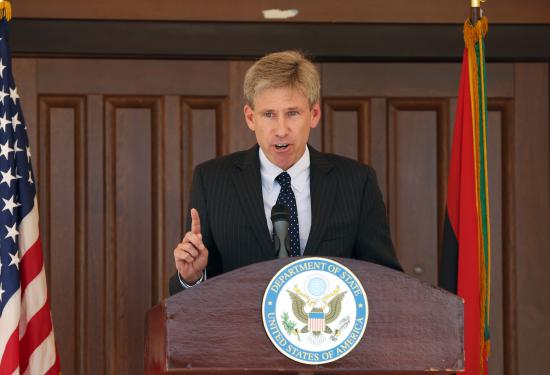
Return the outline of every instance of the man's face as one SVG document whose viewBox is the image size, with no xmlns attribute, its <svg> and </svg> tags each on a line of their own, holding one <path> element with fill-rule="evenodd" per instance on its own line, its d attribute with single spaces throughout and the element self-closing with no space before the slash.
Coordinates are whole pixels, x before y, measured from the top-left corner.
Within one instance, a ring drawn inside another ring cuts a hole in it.
<svg viewBox="0 0 550 375">
<path fill-rule="evenodd" d="M 297 162 L 304 153 L 311 129 L 316 127 L 320 119 L 321 112 L 318 102 L 311 109 L 307 98 L 300 90 L 286 87 L 262 90 L 254 99 L 254 109 L 247 104 L 244 108 L 245 117 L 248 127 L 255 133 L 258 144 L 271 162 L 285 171 Z"/>
</svg>

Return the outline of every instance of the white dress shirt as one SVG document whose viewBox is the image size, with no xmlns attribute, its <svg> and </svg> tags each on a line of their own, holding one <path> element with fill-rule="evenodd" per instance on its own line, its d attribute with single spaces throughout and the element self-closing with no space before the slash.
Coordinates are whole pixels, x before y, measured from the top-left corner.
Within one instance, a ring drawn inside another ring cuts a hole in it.
<svg viewBox="0 0 550 375">
<path fill-rule="evenodd" d="M 311 206 L 310 183 L 310 154 L 307 145 L 303 156 L 291 167 L 286 172 L 291 176 L 291 187 L 295 195 L 297 208 L 299 229 L 300 245 L 300 251 L 302 256 L 309 236 L 311 225 Z M 285 170 L 271 163 L 260 147 L 259 151 L 260 169 L 262 185 L 262 191 L 265 215 L 270 234 L 273 230 L 273 225 L 271 219 L 271 210 L 277 200 L 281 187 L 275 178 Z"/>
</svg>

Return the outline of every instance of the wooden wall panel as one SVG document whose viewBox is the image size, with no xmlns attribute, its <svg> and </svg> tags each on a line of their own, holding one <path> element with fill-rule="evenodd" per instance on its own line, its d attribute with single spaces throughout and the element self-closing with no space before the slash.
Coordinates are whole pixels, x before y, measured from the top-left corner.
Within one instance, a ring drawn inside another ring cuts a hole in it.
<svg viewBox="0 0 550 375">
<path fill-rule="evenodd" d="M 501 129 L 501 164 L 502 168 L 501 175 L 502 214 L 500 239 L 502 243 L 502 263 L 498 266 L 502 267 L 502 328 L 502 335 L 503 339 L 502 352 L 503 374 L 508 375 L 519 375 L 518 362 L 517 303 L 517 256 L 518 250 L 514 228 L 516 215 L 516 200 L 514 182 L 516 177 L 515 140 L 515 134 L 514 99 L 494 99 L 489 101 L 489 111 L 498 111 L 502 122 Z M 492 288 L 491 293 L 495 293 Z"/>
<path fill-rule="evenodd" d="M 222 0 L 204 0 L 200 2 L 184 2 L 176 0 L 165 0 L 162 7 L 153 7 L 146 0 L 118 0 L 114 2 L 107 0 L 96 0 L 93 4 L 82 0 L 58 0 L 53 4 L 47 5 L 37 0 L 23 0 L 18 3 L 18 17 L 35 18 L 118 19 L 156 20 L 229 21 L 264 21 L 262 10 L 276 8 L 298 8 L 299 12 L 297 16 L 289 19 L 290 22 L 365 22 L 416 23 L 462 23 L 469 15 L 469 3 L 457 2 L 453 0 L 440 0 L 436 2 L 419 2 L 413 6 L 406 0 L 373 0 L 369 1 L 357 0 L 349 0 L 343 5 L 339 0 L 303 0 L 297 3 L 289 1 L 271 0 L 256 1 L 252 0 L 236 0 L 229 2 Z M 525 0 L 520 4 L 512 0 L 501 0 L 497 2 L 488 2 L 483 5 L 492 22 L 515 23 L 550 23 L 550 14 L 545 0 Z"/>
<path fill-rule="evenodd" d="M 143 371 L 142 362 L 134 359 L 143 358 L 144 344 L 144 313 L 161 299 L 162 291 L 164 256 L 162 206 L 163 199 L 162 152 L 163 127 L 162 114 L 162 100 L 157 97 L 107 97 L 105 101 L 105 148 L 106 178 L 105 183 L 107 208 L 105 221 L 107 237 L 106 251 L 108 256 L 106 261 L 107 273 L 106 293 L 107 299 L 106 352 L 109 357 L 106 374 L 137 373 Z"/>
<path fill-rule="evenodd" d="M 339 154 L 368 164 L 370 160 L 370 123 L 369 104 L 368 99 L 334 99 L 324 98 L 323 137 L 323 150 L 327 152 Z"/>
<path fill-rule="evenodd" d="M 87 298 L 86 302 L 87 320 L 84 330 L 86 332 L 84 344 L 87 359 L 83 370 L 74 374 L 106 374 L 106 361 L 108 357 L 105 346 L 107 334 L 106 326 L 107 303 L 111 303 L 106 298 L 106 272 L 108 268 L 105 263 L 107 259 L 111 259 L 106 252 L 105 199 L 105 185 L 106 177 L 104 171 L 105 152 L 104 143 L 104 107 L 103 95 L 88 95 L 86 100 L 87 108 L 87 130 L 86 134 L 87 160 L 86 166 L 87 178 L 87 228 L 87 255 L 86 259 L 87 273 L 86 283 L 87 287 Z"/>
<path fill-rule="evenodd" d="M 85 161 L 86 157 L 85 134 L 86 129 L 85 114 L 85 101 L 83 97 L 65 96 L 41 96 L 39 100 L 39 142 L 42 155 L 39 166 L 41 179 L 40 192 L 42 237 L 46 269 L 51 298 L 52 315 L 57 328 L 55 332 L 60 350 L 59 354 L 66 370 L 71 373 L 82 372 L 86 355 L 85 344 L 86 336 L 85 323 L 87 317 L 86 304 L 87 293 L 86 246 L 86 191 L 85 186 L 86 174 Z"/>
<path fill-rule="evenodd" d="M 192 207 L 188 207 L 190 189 L 192 181 L 193 168 L 198 164 L 205 161 L 228 153 L 229 141 L 228 109 L 227 100 L 223 97 L 181 97 L 181 130 L 180 128 L 182 162 L 180 190 L 182 194 L 181 219 L 182 225 L 180 237 L 184 234 L 185 220 L 188 210 Z"/>
<path fill-rule="evenodd" d="M 164 98 L 164 120 L 165 124 L 164 133 L 164 172 L 165 194 L 164 204 L 165 220 L 165 242 L 166 244 L 164 264 L 163 299 L 168 296 L 168 285 L 169 279 L 175 271 L 174 260 L 172 250 L 181 241 L 184 228 L 184 219 L 183 215 L 185 198 L 188 193 L 189 188 L 183 181 L 188 181 L 189 175 L 184 176 L 183 173 L 188 173 L 183 160 L 184 149 L 183 151 L 182 122 L 183 117 L 181 113 L 182 103 L 180 96 L 171 95 Z"/>
<path fill-rule="evenodd" d="M 442 64 L 430 63 L 413 64 L 395 63 L 324 63 L 322 67 L 322 96 L 339 97 L 412 97 L 453 97 L 457 96 L 460 73 L 460 64 L 440 63 Z M 513 82 L 510 78 L 513 74 L 513 64 L 488 64 L 488 97 L 511 97 L 515 94 Z"/>
<path fill-rule="evenodd" d="M 518 364 L 520 374 L 533 374 L 550 367 L 549 345 L 550 339 L 550 301 L 547 285 L 550 285 L 550 253 L 549 249 L 550 237 L 550 175 L 549 92 L 549 64 L 517 64 L 515 70 L 515 84 L 516 88 L 515 101 L 514 162 L 517 167 L 515 171 L 514 188 L 516 203 L 514 227 L 517 252 L 517 268 Z"/>
<path fill-rule="evenodd" d="M 229 109 L 228 125 L 229 127 L 229 152 L 233 152 L 250 148 L 256 141 L 254 133 L 250 131 L 245 122 L 243 110 L 245 103 L 243 95 L 243 83 L 246 72 L 253 62 L 247 61 L 231 61 L 229 68 L 229 91 L 228 95 Z"/>
<path fill-rule="evenodd" d="M 448 133 L 448 101 L 444 99 L 391 99 L 389 104 L 388 142 L 389 182 L 389 212 L 391 229 L 398 256 L 406 272 L 417 275 L 420 279 L 437 285 L 438 250 L 442 229 L 441 225 L 444 214 L 444 197 L 447 177 Z"/>
<path fill-rule="evenodd" d="M 130 65 L 128 60 L 110 59 L 46 59 L 38 59 L 38 71 L 45 74 L 39 74 L 37 80 L 41 92 L 65 94 L 70 93 L 125 95 L 190 95 L 194 96 L 205 95 L 226 95 L 228 90 L 228 62 L 218 61 L 132 60 Z"/>
<path fill-rule="evenodd" d="M 490 99 L 488 105 L 488 131 L 487 136 L 491 230 L 492 271 L 491 286 L 491 356 L 489 362 L 490 374 L 500 374 L 513 375 L 517 374 L 517 325 L 515 284 L 516 284 L 515 264 L 516 250 L 512 229 L 514 217 L 513 174 L 514 169 L 513 146 L 513 132 L 514 128 L 513 107 L 513 99 Z"/>
<path fill-rule="evenodd" d="M 488 183 L 490 188 L 489 195 L 491 224 L 490 228 L 491 234 L 491 302 L 493 306 L 503 306 L 502 289 L 503 280 L 502 267 L 502 219 L 502 129 L 501 112 L 489 111 L 487 118 L 487 136 L 488 164 L 489 178 Z M 493 308 L 491 311 L 490 322 L 495 328 L 499 326 L 499 329 L 493 329 L 491 337 L 491 356 L 489 360 L 490 374 L 504 374 L 502 361 L 503 345 L 503 308 Z"/>
<path fill-rule="evenodd" d="M 377 175 L 378 183 L 384 198 L 384 202 L 388 202 L 388 189 L 387 185 L 388 179 L 388 170 L 387 159 L 388 155 L 387 151 L 388 139 L 388 134 L 387 127 L 388 121 L 387 98 L 372 98 L 370 101 L 370 140 L 370 164 L 375 170 Z"/>
</svg>

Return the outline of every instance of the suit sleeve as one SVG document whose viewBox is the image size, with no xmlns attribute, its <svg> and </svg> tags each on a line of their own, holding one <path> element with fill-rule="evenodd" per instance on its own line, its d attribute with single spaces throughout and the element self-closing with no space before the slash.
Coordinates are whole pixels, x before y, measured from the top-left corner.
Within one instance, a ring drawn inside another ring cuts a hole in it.
<svg viewBox="0 0 550 375">
<path fill-rule="evenodd" d="M 386 211 L 381 192 L 378 186 L 375 172 L 371 168 L 367 167 L 367 178 L 361 204 L 361 211 L 359 221 L 359 227 L 355 247 L 355 258 L 375 263 L 401 271 L 403 270 L 396 256 L 391 238 Z"/>
<path fill-rule="evenodd" d="M 208 264 L 206 270 L 206 275 L 208 279 L 221 273 L 222 269 L 221 258 L 212 235 L 211 230 L 207 200 L 207 195 L 202 168 L 199 166 L 194 169 L 191 191 L 191 195 L 186 218 L 185 232 L 190 231 L 191 221 L 190 208 L 196 208 L 199 214 L 201 223 L 201 233 L 203 238 L 203 242 L 209 253 Z M 184 289 L 179 280 L 176 272 L 171 278 L 169 284 L 169 291 L 170 295 L 180 292 Z"/>
</svg>

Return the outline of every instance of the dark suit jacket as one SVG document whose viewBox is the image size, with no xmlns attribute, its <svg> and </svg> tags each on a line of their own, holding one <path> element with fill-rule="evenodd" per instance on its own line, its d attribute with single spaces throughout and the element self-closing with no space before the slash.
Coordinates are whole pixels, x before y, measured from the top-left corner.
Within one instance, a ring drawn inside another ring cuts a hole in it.
<svg viewBox="0 0 550 375">
<path fill-rule="evenodd" d="M 374 169 L 353 160 L 331 154 L 320 153 L 310 146 L 310 182 L 312 219 L 310 235 L 303 256 L 330 256 L 354 258 L 372 262 L 400 270 L 401 266 L 396 258 L 389 230 L 384 202 L 376 180 Z M 209 252 L 207 274 L 209 278 L 225 272 L 257 262 L 274 259 L 275 255 L 264 212 L 258 147 L 257 145 L 248 150 L 234 153 L 224 157 L 211 160 L 196 166 L 193 177 L 190 207 L 199 211 L 203 241 Z M 170 281 L 170 295 L 182 290 L 176 274 Z M 190 231 L 190 217 L 188 213 L 186 229 Z"/>
</svg>

